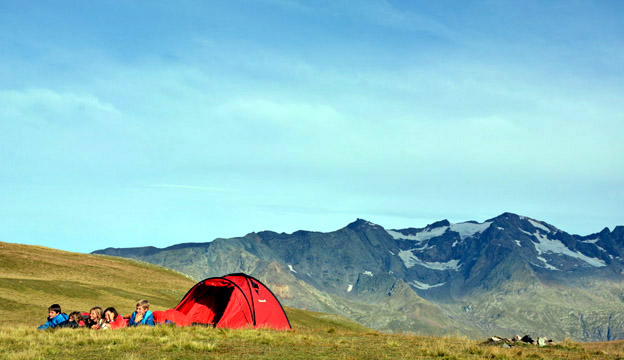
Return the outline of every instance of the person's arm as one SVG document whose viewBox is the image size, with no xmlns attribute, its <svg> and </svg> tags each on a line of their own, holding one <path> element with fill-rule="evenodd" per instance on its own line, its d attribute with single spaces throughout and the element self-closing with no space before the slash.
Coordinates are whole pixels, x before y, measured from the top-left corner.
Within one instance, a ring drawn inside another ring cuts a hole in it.
<svg viewBox="0 0 624 360">
<path fill-rule="evenodd" d="M 51 324 L 51 320 L 48 318 L 46 322 L 46 323 L 43 324 L 38 327 L 37 329 L 42 330 L 44 330 L 50 327 Z"/>
</svg>

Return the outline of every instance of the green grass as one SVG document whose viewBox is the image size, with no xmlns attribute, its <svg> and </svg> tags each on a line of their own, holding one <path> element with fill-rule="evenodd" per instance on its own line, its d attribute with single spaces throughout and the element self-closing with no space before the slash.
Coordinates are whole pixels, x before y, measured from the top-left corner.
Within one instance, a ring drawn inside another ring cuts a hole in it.
<svg viewBox="0 0 624 360">
<path fill-rule="evenodd" d="M 576 344 L 572 343 L 546 348 L 531 346 L 521 346 L 508 349 L 462 338 L 444 337 L 428 337 L 386 334 L 362 329 L 349 329 L 342 320 L 327 325 L 331 328 L 316 325 L 311 328 L 299 325 L 299 312 L 290 313 L 295 327 L 290 331 L 256 330 L 247 329 L 236 330 L 195 327 L 178 328 L 171 326 L 143 327 L 104 331 L 97 331 L 86 329 L 61 329 L 41 331 L 23 327 L 0 329 L 0 350 L 3 359 L 71 359 L 78 358 L 101 359 L 281 359 L 507 359 L 618 359 L 624 357 L 624 345 L 620 343 L 598 344 Z M 309 320 L 310 315 L 304 315 L 303 323 Z M 323 321 L 322 314 L 318 315 L 319 321 Z"/>
<path fill-rule="evenodd" d="M 129 314 L 134 310 L 137 300 L 145 298 L 151 302 L 153 310 L 162 310 L 174 307 L 185 293 L 194 285 L 195 281 L 171 270 L 153 265 L 120 258 L 73 253 L 37 246 L 20 245 L 0 242 L 0 326 L 20 324 L 30 326 L 42 324 L 46 319 L 48 306 L 54 303 L 60 303 L 64 312 L 79 311 L 88 311 L 91 307 L 98 306 L 104 307 L 113 306 L 122 314 Z"/>
<path fill-rule="evenodd" d="M 142 359 L 413 359 L 624 359 L 624 342 L 593 344 L 574 343 L 569 341 L 550 347 L 519 346 L 507 349 L 460 337 L 434 337 L 407 335 L 393 335 L 374 331 L 340 316 L 285 308 L 294 329 L 289 331 L 216 329 L 201 327 L 179 328 L 167 325 L 102 331 L 86 329 L 54 329 L 39 331 L 35 327 L 44 322 L 48 305 L 59 302 L 67 313 L 72 310 L 86 310 L 95 305 L 116 307 L 124 314 L 133 310 L 137 299 L 146 298 L 152 301 L 155 310 L 172 308 L 195 282 L 175 272 L 155 266 L 118 258 L 69 253 L 47 248 L 0 243 L 0 358 L 9 360 L 24 359 L 74 359 L 78 358 L 135 360 Z"/>
</svg>

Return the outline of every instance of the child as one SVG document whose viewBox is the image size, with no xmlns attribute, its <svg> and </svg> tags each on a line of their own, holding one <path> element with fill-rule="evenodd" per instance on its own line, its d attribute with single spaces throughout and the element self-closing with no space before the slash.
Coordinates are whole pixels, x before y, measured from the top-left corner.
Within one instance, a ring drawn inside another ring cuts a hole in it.
<svg viewBox="0 0 624 360">
<path fill-rule="evenodd" d="M 109 328 L 108 324 L 104 321 L 103 316 L 103 311 L 101 307 L 94 307 L 90 310 L 88 326 L 92 329 L 98 330 L 100 329 L 104 330 Z"/>
<path fill-rule="evenodd" d="M 84 327 L 85 325 L 84 318 L 82 314 L 78 311 L 74 311 L 69 314 L 69 321 L 66 326 L 72 328 Z"/>
<path fill-rule="evenodd" d="M 47 322 L 37 328 L 41 330 L 49 328 L 54 328 L 63 325 L 68 322 L 68 317 L 64 312 L 63 314 L 59 304 L 52 304 L 48 309 L 48 315 Z"/>
<path fill-rule="evenodd" d="M 115 329 L 125 327 L 128 325 L 128 319 L 126 319 L 122 316 L 120 316 L 114 307 L 110 307 L 104 310 L 104 317 L 106 321 L 111 329 Z"/>
<path fill-rule="evenodd" d="M 148 300 L 140 300 L 136 305 L 136 311 L 132 313 L 128 326 L 146 325 L 155 326 L 153 315 L 151 311 L 148 310 L 150 305 Z"/>
<path fill-rule="evenodd" d="M 38 327 L 39 330 L 43 330 L 49 328 L 54 328 L 58 326 L 66 324 L 68 321 L 68 316 L 64 313 L 62 313 L 61 308 L 59 304 L 52 304 L 48 309 L 48 317 L 46 323 Z"/>
</svg>

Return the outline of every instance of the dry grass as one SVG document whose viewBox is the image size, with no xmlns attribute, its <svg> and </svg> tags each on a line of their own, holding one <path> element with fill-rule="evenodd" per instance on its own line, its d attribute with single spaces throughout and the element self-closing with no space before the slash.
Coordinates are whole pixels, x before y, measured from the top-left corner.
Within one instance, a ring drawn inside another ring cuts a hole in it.
<svg viewBox="0 0 624 360">
<path fill-rule="evenodd" d="M 41 331 L 30 328 L 0 328 L 0 349 L 3 359 L 45 359 L 54 358 L 63 359 L 78 358 L 101 359 L 194 359 L 198 358 L 213 359 L 355 359 L 556 359 L 621 359 L 624 355 L 623 343 L 609 344 L 608 350 L 589 344 L 572 344 L 543 348 L 532 346 L 523 346 L 507 349 L 460 338 L 444 337 L 426 337 L 384 334 L 371 331 L 365 332 L 343 329 L 332 332 L 297 327 L 290 331 L 254 330 L 229 330 L 200 327 L 177 328 L 173 326 L 165 326 L 134 328 L 106 331 L 94 331 L 86 329 L 64 329 Z"/>
<path fill-rule="evenodd" d="M 64 312 L 79 311 L 87 311 L 94 306 L 114 306 L 122 313 L 128 314 L 133 311 L 137 300 L 147 298 L 152 304 L 152 310 L 161 310 L 174 307 L 185 293 L 194 285 L 195 281 L 168 269 L 127 259 L 73 253 L 37 246 L 20 245 L 0 242 L 0 326 L 11 324 L 37 325 L 45 322 L 48 306 L 54 303 L 60 303 Z"/>
<path fill-rule="evenodd" d="M 175 272 L 151 265 L 116 258 L 69 253 L 47 248 L 0 243 L 0 359 L 73 359 L 77 358 L 135 360 L 142 359 L 312 359 L 558 359 L 624 359 L 624 342 L 580 344 L 567 341 L 555 346 L 544 348 L 521 346 L 508 349 L 458 337 L 429 337 L 385 334 L 373 331 L 339 316 L 286 308 L 293 329 L 289 331 L 255 330 L 229 330 L 200 327 L 177 328 L 172 326 L 145 327 L 103 331 L 84 329 L 52 329 L 44 331 L 35 330 L 35 326 L 44 322 L 47 308 L 51 303 L 59 302 L 66 311 L 89 309 L 93 305 L 112 306 L 129 313 L 139 298 L 149 298 L 156 310 L 173 307 L 195 282 Z"/>
</svg>

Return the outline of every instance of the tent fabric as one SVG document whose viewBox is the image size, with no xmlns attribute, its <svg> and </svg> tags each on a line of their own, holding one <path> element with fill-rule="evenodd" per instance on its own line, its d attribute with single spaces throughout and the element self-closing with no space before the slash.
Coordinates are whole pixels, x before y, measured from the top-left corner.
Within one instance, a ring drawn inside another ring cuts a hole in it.
<svg viewBox="0 0 624 360">
<path fill-rule="evenodd" d="M 109 323 L 110 328 L 113 329 L 122 328 L 127 327 L 129 320 L 120 315 L 118 315 L 114 322 Z"/>
<path fill-rule="evenodd" d="M 258 280 L 246 274 L 238 273 L 221 277 L 209 278 L 201 281 L 191 288 L 169 315 L 159 313 L 157 322 L 164 322 L 168 320 L 182 326 L 172 318 L 167 318 L 176 314 L 178 321 L 184 321 L 193 324 L 211 325 L 218 328 L 243 328 L 248 327 L 257 328 L 292 329 L 289 321 L 279 301 L 267 286 Z"/>
<path fill-rule="evenodd" d="M 188 326 L 192 324 L 186 315 L 174 309 L 169 309 L 165 311 L 154 311 L 153 313 L 154 321 L 157 323 L 172 323 L 178 326 Z"/>
</svg>

